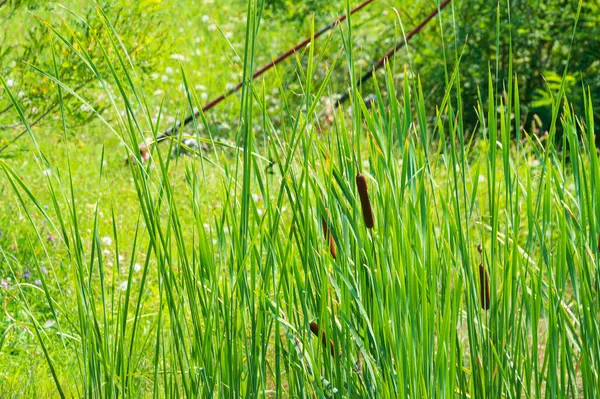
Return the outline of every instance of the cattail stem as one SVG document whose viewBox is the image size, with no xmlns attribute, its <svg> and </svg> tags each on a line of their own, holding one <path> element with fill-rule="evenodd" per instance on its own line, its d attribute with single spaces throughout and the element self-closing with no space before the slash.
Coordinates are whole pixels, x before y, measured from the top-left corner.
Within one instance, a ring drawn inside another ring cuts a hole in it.
<svg viewBox="0 0 600 399">
<path fill-rule="evenodd" d="M 596 292 L 598 292 L 600 289 L 600 282 L 598 278 L 597 276 L 594 287 Z M 599 233 L 597 245 L 597 247 L 600 254 L 600 235 Z"/>
<path fill-rule="evenodd" d="M 479 266 L 480 293 L 480 297 L 481 305 L 482 309 L 489 310 L 491 302 L 490 301 L 490 295 L 489 278 L 488 273 L 482 262 Z"/>
<path fill-rule="evenodd" d="M 323 232 L 326 239 L 329 243 L 329 247 L 331 255 L 334 259 L 336 259 L 337 253 L 335 241 L 328 227 L 327 221 L 326 220 L 324 216 L 322 216 L 322 222 Z"/>
<path fill-rule="evenodd" d="M 320 329 L 318 324 L 314 321 L 310 323 L 310 329 L 313 334 L 317 337 L 319 337 L 319 333 Z M 335 358 L 335 346 L 333 341 L 329 339 L 330 352 L 332 357 Z M 325 331 L 321 332 L 321 339 L 323 346 L 327 346 L 327 338 L 325 332 L 323 332 Z M 340 355 L 341 357 L 341 353 L 340 351 Z"/>
<path fill-rule="evenodd" d="M 356 183 L 360 199 L 365 226 L 369 229 L 372 229 L 374 226 L 374 219 L 371 204 L 368 193 L 367 181 L 364 175 L 359 173 L 356 177 Z"/>
</svg>

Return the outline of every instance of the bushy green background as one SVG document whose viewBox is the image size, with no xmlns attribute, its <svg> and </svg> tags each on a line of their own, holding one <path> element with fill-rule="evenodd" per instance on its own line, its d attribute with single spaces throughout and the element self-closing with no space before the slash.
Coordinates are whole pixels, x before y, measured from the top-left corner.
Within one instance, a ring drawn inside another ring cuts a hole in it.
<svg viewBox="0 0 600 399">
<path fill-rule="evenodd" d="M 409 43 L 410 54 L 403 49 L 393 62 L 406 64 L 421 77 L 427 98 L 436 99 L 443 92 L 456 52 L 462 55 L 461 73 L 465 85 L 463 91 L 466 128 L 473 129 L 477 120 L 475 109 L 479 88 L 487 82 L 488 72 L 507 77 L 509 56 L 508 35 L 512 37 L 513 70 L 521 81 L 522 123 L 530 128 L 535 113 L 543 125 L 538 127 L 542 135 L 550 117 L 551 92 L 555 91 L 567 63 L 567 96 L 579 111 L 582 107 L 582 86 L 589 86 L 594 97 L 600 94 L 600 7 L 596 2 L 584 2 L 573 45 L 571 39 L 577 11 L 577 2 L 564 0 L 540 1 L 511 0 L 500 4 L 487 1 L 454 2 L 451 6 L 456 19 L 434 20 Z M 240 80 L 240 60 L 236 58 L 233 49 L 241 50 L 243 44 L 237 39 L 243 31 L 244 2 L 183 2 L 172 0 L 146 0 L 142 1 L 100 1 L 102 8 L 111 17 L 143 80 L 154 80 L 157 95 L 149 98 L 149 103 L 155 105 L 163 101 L 170 107 L 176 107 L 173 81 L 177 80 L 179 63 L 193 73 L 190 79 L 206 102 Z M 57 103 L 52 84 L 23 61 L 46 70 L 52 69 L 51 38 L 46 27 L 36 16 L 61 30 L 67 22 L 72 31 L 66 34 L 86 45 L 94 56 L 101 57 L 92 35 L 100 22 L 91 1 L 71 1 L 60 3 L 77 14 L 71 14 L 56 3 L 30 0 L 22 2 L 8 2 L 0 7 L 0 23 L 6 28 L 0 31 L 0 73 L 12 80 L 33 121 Z M 364 73 L 401 38 L 400 21 L 406 33 L 435 8 L 435 1 L 412 1 L 399 4 L 379 0 L 355 16 L 355 51 L 358 71 Z M 309 34 L 314 23 L 315 30 L 345 12 L 345 1 L 304 1 L 266 0 L 262 30 L 268 38 L 258 44 L 257 64 L 264 64 Z M 93 98 L 94 80 L 81 61 L 62 47 L 56 54 L 61 78 L 76 88 L 100 111 L 106 104 L 103 98 Z M 299 88 L 294 59 L 278 67 L 278 74 L 290 91 L 281 94 L 274 89 L 273 72 L 264 77 L 272 109 L 278 109 L 284 96 L 293 102 Z M 0 92 L 0 144 L 19 130 L 14 113 L 4 111 L 9 105 L 7 97 Z M 340 60 L 332 85 L 338 94 L 347 90 L 348 76 L 344 60 Z M 72 101 L 70 111 L 75 116 L 74 123 L 87 123 L 92 115 L 77 102 Z M 213 112 L 215 120 L 228 120 L 237 106 L 234 99 Z M 324 67 L 332 62 L 339 49 L 334 39 L 322 63 Z M 321 38 L 316 46 L 324 46 L 328 38 Z M 51 123 L 52 114 L 42 123 Z M 314 72 L 324 77 L 323 69 Z M 88 26 L 77 18 L 87 21 Z"/>
</svg>

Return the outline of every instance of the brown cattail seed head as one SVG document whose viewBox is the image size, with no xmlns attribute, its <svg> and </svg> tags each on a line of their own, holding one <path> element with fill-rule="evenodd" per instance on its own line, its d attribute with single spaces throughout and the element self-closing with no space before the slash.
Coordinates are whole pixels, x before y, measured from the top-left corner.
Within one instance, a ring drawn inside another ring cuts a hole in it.
<svg viewBox="0 0 600 399">
<path fill-rule="evenodd" d="M 329 244 L 331 256 L 332 256 L 334 260 L 335 260 L 337 256 L 337 252 L 336 248 L 335 241 L 332 235 L 330 233 L 329 238 Z"/>
<path fill-rule="evenodd" d="M 372 229 L 374 226 L 374 219 L 371 205 L 368 194 L 368 190 L 366 178 L 363 174 L 358 174 L 356 177 L 356 183 L 360 199 L 365 226 L 369 229 Z"/>
<path fill-rule="evenodd" d="M 479 245 L 478 243 L 477 249 L 480 254 L 484 253 L 483 252 L 482 246 L 481 242 Z"/>
<path fill-rule="evenodd" d="M 328 227 L 327 222 L 324 216 L 321 216 L 322 228 L 325 236 L 327 237 L 329 235 L 329 231 Z"/>
<path fill-rule="evenodd" d="M 317 323 L 313 321 L 313 322 L 310 323 L 310 329 L 313 334 L 317 337 L 319 337 L 319 333 L 320 329 Z M 330 352 L 332 357 L 335 357 L 335 346 L 332 340 L 329 341 L 330 348 Z M 324 330 L 321 334 L 321 340 L 323 345 L 326 346 L 327 344 L 327 338 L 325 333 Z"/>
<path fill-rule="evenodd" d="M 479 264 L 480 294 L 481 307 L 485 310 L 489 310 L 490 306 L 490 295 L 489 278 L 488 273 L 483 264 Z"/>
<path fill-rule="evenodd" d="M 331 255 L 334 259 L 336 259 L 337 253 L 335 241 L 328 227 L 327 222 L 324 216 L 322 216 L 322 225 L 325 238 L 328 239 L 329 243 L 329 247 Z"/>
</svg>

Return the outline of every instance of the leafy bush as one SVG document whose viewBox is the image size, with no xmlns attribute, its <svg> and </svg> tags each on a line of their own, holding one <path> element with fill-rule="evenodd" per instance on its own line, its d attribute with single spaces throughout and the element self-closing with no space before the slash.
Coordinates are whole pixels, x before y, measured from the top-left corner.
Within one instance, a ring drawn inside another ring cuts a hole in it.
<svg viewBox="0 0 600 399">
<path fill-rule="evenodd" d="M 448 60 L 452 63 L 455 53 L 462 54 L 461 73 L 464 83 L 465 123 L 472 128 L 478 122 L 475 108 L 478 98 L 478 90 L 487 85 L 489 71 L 495 76 L 508 76 L 511 58 L 513 71 L 519 76 L 521 100 L 523 105 L 523 123 L 529 126 L 536 113 L 547 130 L 551 116 L 552 93 L 557 91 L 556 83 L 562 81 L 560 77 L 570 61 L 566 70 L 566 95 L 578 111 L 584 110 L 582 87 L 589 85 L 594 98 L 600 97 L 600 4 L 596 2 L 583 2 L 581 12 L 574 36 L 573 31 L 578 15 L 578 3 L 574 1 L 556 0 L 537 2 L 510 0 L 499 7 L 496 2 L 483 1 L 456 2 L 456 32 L 451 20 L 447 17 L 445 28 Z M 416 65 L 422 77 L 426 91 L 440 91 L 445 78 L 444 61 L 441 57 L 438 32 L 429 30 L 417 38 Z M 595 104 L 596 116 L 600 115 L 600 104 Z M 508 36 L 512 36 L 512 50 L 509 46 Z"/>
</svg>

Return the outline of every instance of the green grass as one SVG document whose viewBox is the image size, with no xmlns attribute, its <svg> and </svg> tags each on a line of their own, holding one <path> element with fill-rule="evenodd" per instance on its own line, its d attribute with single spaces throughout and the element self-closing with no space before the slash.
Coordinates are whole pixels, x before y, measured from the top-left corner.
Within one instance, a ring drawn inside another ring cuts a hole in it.
<svg viewBox="0 0 600 399">
<path fill-rule="evenodd" d="M 378 75 L 377 105 L 368 110 L 354 81 L 361 72 L 354 62 L 354 28 L 349 20 L 332 38 L 343 50 L 335 60 L 351 71 L 352 106 L 332 113 L 327 123 L 321 98 L 333 94 L 330 77 L 337 69 L 333 62 L 318 81 L 314 71 L 322 66 L 320 49 L 310 45 L 297 60 L 300 102 L 283 100 L 277 118 L 267 111 L 267 86 L 286 90 L 279 70 L 272 72 L 269 82 L 248 82 L 238 99 L 233 141 L 226 144 L 203 114 L 186 134 L 202 138 L 209 145 L 198 157 L 169 158 L 170 148 L 155 149 L 149 163 L 132 162 L 125 168 L 123 160 L 146 136 L 160 133 L 148 91 L 154 86 L 138 79 L 107 19 L 104 34 L 111 41 L 98 61 L 90 62 L 90 71 L 110 70 L 97 78 L 112 106 L 89 130 L 73 132 L 61 101 L 62 129 L 59 140 L 31 131 L 28 158 L 0 159 L 4 237 L 0 238 L 1 278 L 11 277 L 8 289 L 2 289 L 4 312 L 0 350 L 0 395 L 87 397 L 458 397 L 471 398 L 594 397 L 600 388 L 600 355 L 598 309 L 600 195 L 596 192 L 600 175 L 589 97 L 584 115 L 573 115 L 561 90 L 554 96 L 555 119 L 545 139 L 520 128 L 518 76 L 490 77 L 488 87 L 481 89 L 479 130 L 467 136 L 463 126 L 460 69 L 448 69 L 445 96 L 437 100 L 437 115 L 429 115 L 418 78 L 406 78 L 397 86 L 394 76 L 409 68 L 391 63 Z M 237 49 L 246 79 L 255 70 L 263 33 L 260 4 L 249 0 L 243 48 Z M 184 65 L 179 71 L 185 90 L 178 102 L 180 115 L 203 102 Z M 375 227 L 366 227 L 355 179 L 364 174 Z M 481 307 L 480 263 L 489 276 L 490 310 Z M 63 97 L 70 89 L 55 76 L 57 69 L 41 72 Z M 54 31 L 56 50 L 70 47 L 63 30 Z M 311 322 L 317 323 L 325 341 L 311 333 Z M 323 221 L 334 239 L 335 259 Z M 458 66 L 461 54 L 445 54 Z"/>
</svg>

